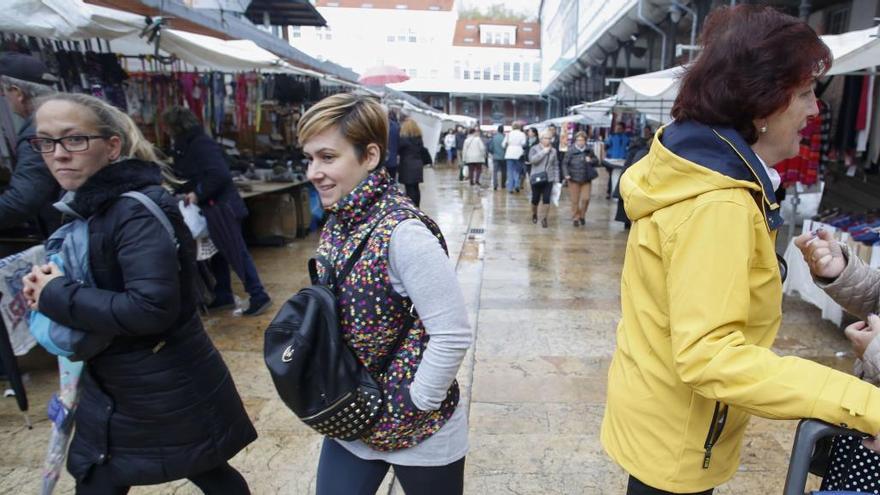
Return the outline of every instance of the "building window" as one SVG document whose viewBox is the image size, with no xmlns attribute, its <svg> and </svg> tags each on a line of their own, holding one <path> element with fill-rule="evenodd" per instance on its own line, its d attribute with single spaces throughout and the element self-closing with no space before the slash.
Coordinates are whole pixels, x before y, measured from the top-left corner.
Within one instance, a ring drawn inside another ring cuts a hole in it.
<svg viewBox="0 0 880 495">
<path fill-rule="evenodd" d="M 462 110 L 463 114 L 468 115 L 472 115 L 476 114 L 476 106 L 474 102 L 472 101 L 466 101 L 462 102 Z"/>
<path fill-rule="evenodd" d="M 530 46 L 532 46 L 536 43 L 532 40 L 526 40 L 525 39 L 524 44 Z"/>
<path fill-rule="evenodd" d="M 523 66 L 522 73 L 523 75 L 522 80 L 524 81 L 528 81 L 530 80 L 531 72 L 531 64 L 529 63 L 524 63 Z"/>
<path fill-rule="evenodd" d="M 408 30 L 407 37 L 408 41 L 411 43 L 416 43 L 417 39 L 416 33 L 412 30 Z"/>
<path fill-rule="evenodd" d="M 373 8 L 373 4 L 371 3 L 363 3 L 361 7 L 364 8 Z"/>
<path fill-rule="evenodd" d="M 331 28 L 325 26 L 316 28 L 317 38 L 320 40 L 324 40 L 328 41 L 333 39 Z"/>
<path fill-rule="evenodd" d="M 405 4 L 397 4 L 395 8 L 397 9 L 404 10 L 408 8 L 409 7 Z"/>
<path fill-rule="evenodd" d="M 433 79 L 438 79 L 439 77 L 439 71 L 436 69 L 431 69 L 430 74 L 430 78 Z"/>
<path fill-rule="evenodd" d="M 520 81 L 521 77 L 521 63 L 517 62 L 513 64 L 513 80 L 516 81 Z"/>
<path fill-rule="evenodd" d="M 428 7 L 428 10 L 433 11 L 438 11 L 440 10 L 440 6 L 436 5 L 432 5 Z"/>
<path fill-rule="evenodd" d="M 418 70 L 414 68 L 408 71 L 411 78 L 417 78 L 418 76 Z"/>
<path fill-rule="evenodd" d="M 496 81 L 500 80 L 501 78 L 501 64 L 497 62 L 494 66 L 493 76 L 492 79 Z"/>
<path fill-rule="evenodd" d="M 504 105 L 502 101 L 495 100 L 491 102 L 491 111 L 493 120 L 499 121 L 503 119 L 504 115 Z"/>
<path fill-rule="evenodd" d="M 392 35 L 387 35 L 386 40 L 387 42 L 392 43 L 395 41 L 395 35 L 391 34 Z"/>
<path fill-rule="evenodd" d="M 468 80 L 470 80 L 470 71 L 469 62 L 465 61 L 463 65 L 463 79 Z"/>
<path fill-rule="evenodd" d="M 536 62 L 533 64 L 532 71 L 533 69 L 532 76 L 532 80 L 536 82 L 540 82 L 541 78 L 541 71 L 540 62 Z"/>
<path fill-rule="evenodd" d="M 495 32 L 493 36 L 493 40 L 492 43 L 495 44 L 501 44 L 502 35 L 499 32 Z"/>
<path fill-rule="evenodd" d="M 302 37 L 302 33 L 301 26 L 291 26 L 291 29 L 290 34 L 292 38 L 300 38 Z"/>
<path fill-rule="evenodd" d="M 831 10 L 826 14 L 826 34 L 840 34 L 847 31 L 847 28 L 849 24 L 849 15 L 850 11 L 849 6 L 845 6 Z"/>
<path fill-rule="evenodd" d="M 457 60 L 454 63 L 454 79 L 461 79 L 462 77 L 462 69 L 461 62 Z"/>
<path fill-rule="evenodd" d="M 505 45 L 509 45 L 513 44 L 511 40 L 511 36 L 509 32 L 505 32 L 504 34 L 503 32 L 503 44 Z"/>
<path fill-rule="evenodd" d="M 508 61 L 503 64 L 504 68 L 503 77 L 503 80 L 508 81 L 511 79 L 511 65 Z"/>
<path fill-rule="evenodd" d="M 478 68 L 474 70 L 472 74 L 474 80 L 481 80 L 482 78 L 482 71 Z"/>
<path fill-rule="evenodd" d="M 397 35 L 397 41 L 400 42 L 406 42 L 407 38 L 407 35 L 403 33 Z"/>
<path fill-rule="evenodd" d="M 467 30 L 476 30 L 477 28 L 477 26 L 475 25 L 469 25 L 471 24 L 465 26 L 466 31 Z"/>
<path fill-rule="evenodd" d="M 483 79 L 486 80 L 491 80 L 491 68 L 490 66 L 486 66 L 483 70 Z"/>
<path fill-rule="evenodd" d="M 522 28 L 524 32 L 532 32 L 533 30 L 533 28 L 529 26 L 525 26 Z"/>
<path fill-rule="evenodd" d="M 474 42 L 474 38 L 469 37 L 465 37 L 467 38 L 464 38 L 464 42 L 468 43 L 472 43 Z"/>
</svg>

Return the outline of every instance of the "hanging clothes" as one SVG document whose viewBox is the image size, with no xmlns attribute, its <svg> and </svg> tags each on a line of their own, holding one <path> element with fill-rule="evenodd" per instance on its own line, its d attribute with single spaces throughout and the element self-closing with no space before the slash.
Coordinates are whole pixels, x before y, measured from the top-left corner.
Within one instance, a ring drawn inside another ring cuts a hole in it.
<svg viewBox="0 0 880 495">
<path fill-rule="evenodd" d="M 800 131 L 802 137 L 798 155 L 789 159 L 781 161 L 774 166 L 783 181 L 783 185 L 788 186 L 795 183 L 800 183 L 808 186 L 818 183 L 820 172 L 827 165 L 831 114 L 829 105 L 820 99 L 817 103 L 819 108 L 819 113 L 815 116 L 808 118 L 805 128 Z"/>
</svg>

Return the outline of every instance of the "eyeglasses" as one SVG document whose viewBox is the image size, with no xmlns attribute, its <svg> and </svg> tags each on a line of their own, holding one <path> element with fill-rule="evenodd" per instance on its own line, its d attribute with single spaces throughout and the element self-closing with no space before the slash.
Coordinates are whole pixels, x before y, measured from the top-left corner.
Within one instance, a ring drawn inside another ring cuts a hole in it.
<svg viewBox="0 0 880 495">
<path fill-rule="evenodd" d="M 108 136 L 98 135 L 72 135 L 56 139 L 43 137 L 34 137 L 29 140 L 33 150 L 38 153 L 47 154 L 55 152 L 56 144 L 61 144 L 62 148 L 68 152 L 81 152 L 89 149 L 90 140 L 95 139 L 106 139 Z"/>
</svg>

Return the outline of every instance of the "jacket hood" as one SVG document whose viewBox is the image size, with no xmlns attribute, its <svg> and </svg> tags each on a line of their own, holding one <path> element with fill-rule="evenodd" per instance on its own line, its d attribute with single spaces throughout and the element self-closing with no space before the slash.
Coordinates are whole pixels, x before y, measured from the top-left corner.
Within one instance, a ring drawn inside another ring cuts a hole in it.
<svg viewBox="0 0 880 495">
<path fill-rule="evenodd" d="M 760 160 L 742 137 L 734 129 L 707 125 L 692 121 L 672 123 L 659 129 L 648 154 L 625 172 L 620 180 L 620 189 L 627 215 L 633 221 L 648 216 L 661 209 L 714 190 L 734 188 L 745 188 L 751 190 L 762 208 L 768 228 L 775 231 L 783 223 L 771 182 Z"/>
<path fill-rule="evenodd" d="M 157 164 L 135 159 L 129 159 L 111 163 L 91 176 L 76 192 L 68 206 L 82 217 L 86 219 L 96 212 L 109 201 L 128 191 L 137 190 L 153 185 L 161 185 L 162 181 L 161 170 Z"/>
</svg>

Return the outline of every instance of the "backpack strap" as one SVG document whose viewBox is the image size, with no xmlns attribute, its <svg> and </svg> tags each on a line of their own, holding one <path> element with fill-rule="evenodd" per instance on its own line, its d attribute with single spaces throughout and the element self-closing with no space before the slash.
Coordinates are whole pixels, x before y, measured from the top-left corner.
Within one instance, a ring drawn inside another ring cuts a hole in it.
<svg viewBox="0 0 880 495">
<path fill-rule="evenodd" d="M 141 203 L 161 224 L 168 233 L 175 245 L 175 247 L 179 247 L 179 243 L 175 234 L 173 226 L 165 213 L 153 200 L 146 195 L 138 191 L 130 191 L 122 194 L 121 196 L 133 199 Z"/>
</svg>

